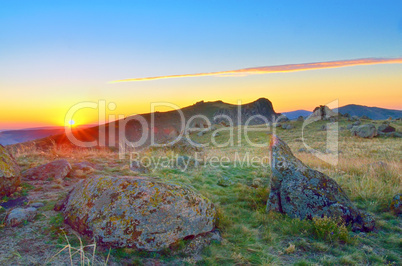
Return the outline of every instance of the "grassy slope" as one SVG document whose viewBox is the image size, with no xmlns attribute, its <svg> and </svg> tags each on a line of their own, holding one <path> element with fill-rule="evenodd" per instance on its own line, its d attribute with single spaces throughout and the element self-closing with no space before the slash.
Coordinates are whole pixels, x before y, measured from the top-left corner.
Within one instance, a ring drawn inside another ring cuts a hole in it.
<svg viewBox="0 0 402 266">
<path fill-rule="evenodd" d="M 402 242 L 401 236 L 402 228 L 401 220 L 388 212 L 388 207 L 393 195 L 401 192 L 402 152 L 402 141 L 398 139 L 363 139 L 351 137 L 349 131 L 341 131 L 339 148 L 341 152 L 338 166 L 332 166 L 321 161 L 311 154 L 297 151 L 304 146 L 301 140 L 301 122 L 292 122 L 297 127 L 292 130 L 277 129 L 277 133 L 288 143 L 295 155 L 308 165 L 325 173 L 336 180 L 359 208 L 364 209 L 375 215 L 377 223 L 376 231 L 369 233 L 353 233 L 337 226 L 331 221 L 300 221 L 276 213 L 265 214 L 265 206 L 269 191 L 270 170 L 265 167 L 241 167 L 229 163 L 224 167 L 201 167 L 184 172 L 176 169 L 157 169 L 149 174 L 165 180 L 173 180 L 190 185 L 211 199 L 216 205 L 219 211 L 218 228 L 224 238 L 221 243 L 213 243 L 203 250 L 199 264 L 218 265 L 237 265 L 295 264 L 302 265 L 315 264 L 402 264 L 401 254 Z M 51 210 L 56 198 L 64 194 L 75 181 L 69 180 L 57 185 L 50 180 L 41 184 L 30 184 L 31 189 L 28 193 L 32 200 L 45 200 L 47 204 L 43 215 L 39 215 L 35 221 L 19 228 L 0 228 L 0 264 L 42 262 L 54 255 L 66 243 L 58 228 L 64 227 L 71 239 L 75 238 L 62 223 L 57 213 Z M 24 169 L 61 157 L 66 158 L 71 162 L 87 160 L 97 164 L 99 168 L 94 174 L 119 175 L 133 175 L 128 166 L 128 157 L 124 160 L 119 160 L 117 154 L 103 151 L 84 151 L 80 153 L 73 153 L 55 148 L 51 153 L 22 150 L 15 155 Z M 111 261 L 118 263 L 138 263 L 156 260 L 173 264 L 183 263 L 192 264 L 198 260 L 194 257 L 182 255 L 172 255 L 173 251 L 154 253 L 137 252 L 129 249 L 116 249 L 111 251 Z M 234 147 L 208 148 L 205 152 L 205 156 L 227 156 L 234 159 L 236 151 L 243 155 L 248 151 L 251 157 L 268 155 L 268 147 L 255 148 L 246 143 L 243 135 L 240 142 L 236 139 Z M 324 151 L 326 132 L 317 130 L 325 122 L 318 122 L 307 127 L 305 134 L 308 145 Z M 249 138 L 256 143 L 268 143 L 268 130 L 257 132 L 249 132 Z M 224 143 L 227 139 L 229 132 L 224 129 L 217 138 L 217 143 Z M 26 247 L 25 242 L 36 244 L 38 249 L 47 249 L 40 254 Z M 57 257 L 56 261 L 69 263 L 69 254 L 65 251 Z M 153 151 L 143 152 L 150 156 L 169 155 L 169 151 Z M 193 136 L 196 141 L 204 143 L 210 140 L 211 132 L 201 137 Z M 107 250 L 99 249 L 97 261 L 105 260 Z M 218 185 L 220 179 L 232 180 L 233 184 L 226 187 Z M 368 164 L 380 161 L 385 162 L 387 167 L 369 166 Z M 395 126 L 401 131 L 402 125 L 399 121 Z M 341 121 L 339 126 L 346 126 L 347 121 Z M 262 125 L 254 127 L 263 129 Z"/>
</svg>

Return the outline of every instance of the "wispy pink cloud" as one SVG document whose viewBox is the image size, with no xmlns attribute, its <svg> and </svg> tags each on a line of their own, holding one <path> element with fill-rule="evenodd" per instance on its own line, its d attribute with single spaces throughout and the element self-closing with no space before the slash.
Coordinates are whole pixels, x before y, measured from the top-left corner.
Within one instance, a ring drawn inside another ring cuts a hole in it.
<svg viewBox="0 0 402 266">
<path fill-rule="evenodd" d="M 402 63 L 402 58 L 365 58 L 363 59 L 343 60 L 323 62 L 306 63 L 298 64 L 293 64 L 270 66 L 255 67 L 224 71 L 189 74 L 170 75 L 164 76 L 147 77 L 143 78 L 135 78 L 125 79 L 113 81 L 110 83 L 126 82 L 141 81 L 145 81 L 161 79 L 176 78 L 194 77 L 211 76 L 240 76 L 256 74 L 262 74 L 284 72 L 291 72 L 311 70 L 331 68 L 338 68 L 343 67 L 363 65 L 386 64 L 397 64 Z"/>
</svg>

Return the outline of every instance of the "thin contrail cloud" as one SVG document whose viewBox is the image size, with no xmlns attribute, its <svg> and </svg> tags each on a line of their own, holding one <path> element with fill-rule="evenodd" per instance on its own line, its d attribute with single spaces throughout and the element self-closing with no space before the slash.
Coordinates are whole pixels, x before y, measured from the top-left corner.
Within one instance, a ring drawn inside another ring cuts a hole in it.
<svg viewBox="0 0 402 266">
<path fill-rule="evenodd" d="M 227 76 L 240 75 L 240 76 L 256 74 L 263 74 L 283 72 L 291 72 L 311 70 L 331 68 L 336 68 L 354 66 L 363 65 L 386 64 L 391 64 L 402 63 L 402 58 L 365 58 L 361 59 L 344 60 L 321 62 L 308 63 L 294 64 L 267 66 L 247 68 L 233 70 L 214 72 L 210 72 L 190 74 L 185 74 L 173 75 L 138 78 L 134 78 L 111 81 L 111 83 L 125 82 L 144 81 L 156 80 L 160 79 L 179 78 L 194 77 L 211 76 L 215 76 L 220 75 Z"/>
</svg>

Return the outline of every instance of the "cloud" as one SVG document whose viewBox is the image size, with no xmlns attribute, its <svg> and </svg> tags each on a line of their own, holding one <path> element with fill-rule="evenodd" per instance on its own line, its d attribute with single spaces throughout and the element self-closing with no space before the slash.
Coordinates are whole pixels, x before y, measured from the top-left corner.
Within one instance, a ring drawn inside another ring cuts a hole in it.
<svg viewBox="0 0 402 266">
<path fill-rule="evenodd" d="M 343 67 L 363 65 L 384 64 L 389 64 L 402 63 L 402 58 L 365 58 L 363 59 L 343 60 L 323 62 L 307 63 L 297 64 L 293 64 L 270 66 L 266 66 L 224 71 L 189 74 L 185 74 L 162 76 L 149 77 L 141 78 L 137 78 L 125 79 L 113 81 L 111 83 L 156 80 L 160 79 L 193 77 L 212 76 L 232 77 L 249 75 L 256 74 L 266 74 L 270 73 L 291 72 L 311 70 L 331 68 L 338 68 Z"/>
</svg>

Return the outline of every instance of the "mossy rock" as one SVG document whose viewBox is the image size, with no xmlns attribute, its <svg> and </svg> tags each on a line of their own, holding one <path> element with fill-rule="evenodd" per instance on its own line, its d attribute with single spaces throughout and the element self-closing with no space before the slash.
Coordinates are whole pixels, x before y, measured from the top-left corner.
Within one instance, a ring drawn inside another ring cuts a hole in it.
<svg viewBox="0 0 402 266">
<path fill-rule="evenodd" d="M 141 177 L 114 177 L 104 176 L 91 179 L 83 180 L 73 189 L 59 208 L 63 213 L 65 221 L 75 230 L 96 239 L 98 243 L 113 247 L 127 247 L 150 251 L 159 251 L 178 241 L 190 236 L 194 236 L 214 230 L 216 211 L 214 205 L 206 198 L 191 188 L 172 183 L 164 183 L 151 178 Z"/>
<path fill-rule="evenodd" d="M 369 231 L 373 230 L 375 222 L 373 218 L 368 214 L 361 211 L 356 208 L 339 185 L 334 180 L 322 173 L 310 168 L 305 165 L 293 155 L 287 144 L 278 137 L 273 135 L 270 142 L 271 152 L 271 167 L 273 174 L 271 182 L 271 189 L 269 199 L 267 205 L 267 211 L 276 211 L 284 213 L 293 218 L 308 219 L 315 217 L 323 217 L 340 218 L 346 225 L 351 225 L 353 230 Z"/>
<path fill-rule="evenodd" d="M 19 166 L 15 160 L 1 144 L 0 146 L 0 197 L 6 196 L 10 195 L 16 191 L 21 182 L 21 175 Z"/>
</svg>

